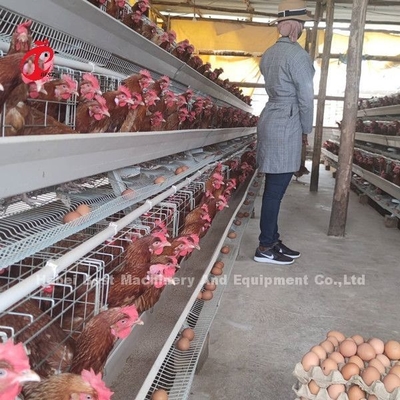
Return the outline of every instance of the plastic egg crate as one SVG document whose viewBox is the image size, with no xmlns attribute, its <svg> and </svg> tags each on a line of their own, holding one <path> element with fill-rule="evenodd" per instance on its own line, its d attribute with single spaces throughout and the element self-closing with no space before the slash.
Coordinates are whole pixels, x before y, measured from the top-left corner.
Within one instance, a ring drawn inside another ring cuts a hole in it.
<svg viewBox="0 0 400 400">
<path fill-rule="evenodd" d="M 344 384 L 347 390 L 351 385 L 357 385 L 368 394 L 373 394 L 380 400 L 400 400 L 400 388 L 398 388 L 391 393 L 387 392 L 382 381 L 375 381 L 369 387 L 358 374 L 353 376 L 348 380 L 345 380 L 342 375 L 338 370 L 331 371 L 329 375 L 325 375 L 319 366 L 312 367 L 309 371 L 305 371 L 301 363 L 297 363 L 294 370 L 293 375 L 298 379 L 298 383 L 293 386 L 293 389 L 298 397 L 310 400 L 333 400 L 328 394 L 327 389 L 330 385 L 337 384 Z M 308 384 L 311 380 L 315 381 L 317 385 L 321 388 L 316 395 L 312 394 L 308 388 Z M 349 399 L 346 393 L 341 393 L 337 399 L 338 400 L 349 400 Z M 391 366 L 395 365 L 397 362 L 393 362 Z M 345 364 L 339 364 L 339 368 Z M 386 374 L 390 368 L 390 367 L 386 369 Z"/>
</svg>

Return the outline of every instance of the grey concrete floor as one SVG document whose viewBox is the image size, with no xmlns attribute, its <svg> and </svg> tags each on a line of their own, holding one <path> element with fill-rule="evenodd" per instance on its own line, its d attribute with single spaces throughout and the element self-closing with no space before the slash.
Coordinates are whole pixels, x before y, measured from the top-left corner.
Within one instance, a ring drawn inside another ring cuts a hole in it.
<svg viewBox="0 0 400 400">
<path fill-rule="evenodd" d="M 327 332 L 332 329 L 339 330 L 348 336 L 360 334 L 366 338 L 378 337 L 385 341 L 393 338 L 400 339 L 398 296 L 400 279 L 399 247 L 400 230 L 385 228 L 382 216 L 371 207 L 359 203 L 356 194 L 351 193 L 346 233 L 344 238 L 327 237 L 334 184 L 332 174 L 321 166 L 319 192 L 309 193 L 309 175 L 300 179 L 301 183 L 292 181 L 282 204 L 279 225 L 282 238 L 287 245 L 302 252 L 302 256 L 291 266 L 274 266 L 256 263 L 252 259 L 258 241 L 261 192 L 256 201 L 255 216 L 248 225 L 239 254 L 210 332 L 210 354 L 202 369 L 195 377 L 191 390 L 190 400 L 290 400 L 296 397 L 292 389 L 295 379 L 292 374 L 295 365 L 310 348 L 324 340 Z M 283 285 L 278 283 L 265 287 L 263 283 L 275 278 L 281 278 L 289 284 L 291 278 L 297 278 L 296 285 Z M 245 278 L 258 277 L 261 282 L 248 285 Z M 345 285 L 353 276 L 359 280 L 353 285 Z"/>
</svg>

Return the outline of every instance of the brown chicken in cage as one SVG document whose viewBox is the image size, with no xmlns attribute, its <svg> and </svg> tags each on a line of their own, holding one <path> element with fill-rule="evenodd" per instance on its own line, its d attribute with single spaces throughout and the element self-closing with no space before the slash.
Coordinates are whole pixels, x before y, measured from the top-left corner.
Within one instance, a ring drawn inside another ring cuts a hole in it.
<svg viewBox="0 0 400 400">
<path fill-rule="evenodd" d="M 124 16 L 125 4 L 125 0 L 108 0 L 106 7 L 106 13 L 117 19 L 122 19 Z"/>
<path fill-rule="evenodd" d="M 208 214 L 211 220 L 212 221 L 215 217 L 218 211 L 221 211 L 228 206 L 226 197 L 221 193 L 216 197 L 212 196 L 209 196 L 204 204 L 207 205 L 208 209 Z"/>
<path fill-rule="evenodd" d="M 6 100 L 16 87 L 20 85 L 23 81 L 20 67 L 23 59 L 27 51 L 31 48 L 32 42 L 32 38 L 30 29 L 31 21 L 29 20 L 17 26 L 12 34 L 9 48 L 7 56 L 0 58 L 0 113 L 3 113 L 3 106 Z M 23 70 L 29 75 L 34 72 L 34 66 L 31 60 L 26 60 Z"/>
<path fill-rule="evenodd" d="M 139 104 L 135 104 L 131 109 L 128 114 L 124 122 L 121 127 L 121 132 L 133 132 L 144 131 L 144 128 L 149 129 L 148 126 L 149 121 L 148 120 L 149 115 L 148 108 L 153 105 L 160 99 L 153 90 L 149 90 L 144 93 L 142 97 L 143 98 L 143 102 Z"/>
<path fill-rule="evenodd" d="M 74 341 L 61 329 L 59 319 L 54 319 L 47 313 L 42 312 L 34 299 L 28 299 L 12 309 L 13 314 L 6 311 L 0 317 L 0 325 L 4 327 L 11 327 L 14 331 L 13 340 L 17 342 L 24 342 L 29 352 L 29 358 L 32 368 L 42 377 L 47 377 L 56 373 L 66 371 L 70 364 L 74 353 Z"/>
<path fill-rule="evenodd" d="M 160 96 L 160 100 L 153 106 L 148 109 L 152 112 L 160 111 L 165 119 L 165 123 L 163 123 L 162 130 L 177 130 L 181 128 L 182 124 L 186 119 L 189 112 L 187 108 L 187 103 L 185 98 L 180 95 L 176 95 L 173 91 L 167 90 Z"/>
<path fill-rule="evenodd" d="M 100 88 L 100 84 L 96 76 L 90 73 L 83 74 L 78 86 L 79 102 L 82 102 L 88 100 L 93 100 L 95 95 L 102 95 Z"/>
<path fill-rule="evenodd" d="M 191 234 L 186 236 L 178 236 L 170 240 L 172 246 L 164 248 L 162 253 L 158 256 L 151 256 L 151 263 L 157 262 L 158 263 L 162 262 L 164 264 L 168 265 L 166 261 L 163 257 L 172 257 L 176 259 L 178 263 L 194 251 L 194 249 L 200 249 L 199 244 L 199 236 L 195 234 Z"/>
<path fill-rule="evenodd" d="M 203 213 L 189 223 L 189 221 L 185 219 L 183 227 L 179 230 L 179 235 L 185 236 L 186 235 L 190 235 L 194 234 L 199 236 L 200 238 L 204 237 L 211 225 L 211 219 L 208 213 Z"/>
<path fill-rule="evenodd" d="M 168 89 L 170 85 L 170 79 L 169 77 L 164 75 L 165 76 L 162 76 L 157 80 L 152 83 L 147 89 L 148 90 L 152 90 L 155 92 L 156 96 L 160 97 L 160 101 L 162 100 L 161 99 L 164 94 Z M 151 107 L 149 107 L 150 112 L 156 111 L 158 110 L 155 110 Z"/>
<path fill-rule="evenodd" d="M 171 30 L 167 31 L 164 31 L 155 36 L 152 40 L 153 42 L 163 49 L 169 52 L 171 52 L 174 47 L 176 39 L 176 35 L 175 31 Z"/>
<path fill-rule="evenodd" d="M 21 73 L 20 65 L 25 55 L 21 53 L 16 53 L 0 58 L 0 110 L 3 111 L 3 106 L 11 94 L 17 87 L 23 83 Z M 27 73 L 32 73 L 34 69 L 33 64 L 30 64 L 28 59 L 25 64 Z"/>
<path fill-rule="evenodd" d="M 71 99 L 72 95 L 78 95 L 77 88 L 77 81 L 67 74 L 62 74 L 59 79 L 54 79 L 44 83 L 43 87 L 40 92 L 31 90 L 29 96 L 30 98 L 29 105 L 39 111 L 61 122 L 66 123 L 66 104 L 61 104 Z"/>
<path fill-rule="evenodd" d="M 150 85 L 154 82 L 149 71 L 144 69 L 139 71 L 139 73 L 131 75 L 124 80 L 122 81 L 122 85 L 124 85 L 129 89 L 131 93 L 138 93 L 143 94 L 144 90 L 149 88 Z"/>
<path fill-rule="evenodd" d="M 138 298 L 153 285 L 159 285 L 159 278 L 162 282 L 169 279 L 169 273 L 168 266 L 161 264 L 152 264 L 151 262 L 143 265 L 137 265 L 133 268 L 115 272 L 112 276 L 111 280 L 112 284 L 111 284 L 108 296 L 108 304 L 110 307 L 125 306 L 133 304 L 137 298 Z"/>
<path fill-rule="evenodd" d="M 133 305 L 125 307 L 115 307 L 101 312 L 90 319 L 76 341 L 76 347 L 69 371 L 69 372 L 77 374 L 81 373 L 85 369 L 93 369 L 96 373 L 103 372 L 104 367 L 108 357 L 116 341 L 128 337 L 134 325 L 139 324 L 143 324 L 139 317 L 136 307 Z"/>
<path fill-rule="evenodd" d="M 150 285 L 141 295 L 134 300 L 134 304 L 140 314 L 149 309 L 153 307 L 160 299 L 161 295 L 167 284 L 174 284 L 173 278 L 175 274 L 177 265 L 154 264 L 149 267 L 148 278 Z"/>
<path fill-rule="evenodd" d="M 32 22 L 30 19 L 18 25 L 17 25 L 17 26 L 13 33 L 11 37 L 10 45 L 9 49 L 7 53 L 9 55 L 17 53 L 22 53 L 24 54 L 31 49 L 32 45 L 32 36 L 30 27 L 31 27 Z"/>
<path fill-rule="evenodd" d="M 117 270 L 122 272 L 132 270 L 135 266 L 142 265 L 149 263 L 151 258 L 152 254 L 161 254 L 165 246 L 171 246 L 167 239 L 165 235 L 162 232 L 156 231 L 148 235 L 138 238 L 131 235 L 131 242 L 127 247 L 124 256 L 124 262 Z"/>
<path fill-rule="evenodd" d="M 127 117 L 131 106 L 135 105 L 135 101 L 136 100 L 132 99 L 132 95 L 126 87 L 121 85 L 117 90 L 105 92 L 103 95 L 106 101 L 106 104 L 110 117 L 106 118 L 96 121 L 92 128 L 91 132 L 95 133 L 110 132 L 117 132 L 120 130 L 123 123 Z"/>
<path fill-rule="evenodd" d="M 142 36 L 151 41 L 155 39 L 157 36 L 157 27 L 156 23 L 150 20 L 146 19 L 144 19 L 142 27 L 140 32 Z"/>
<path fill-rule="evenodd" d="M 24 400 L 50 400 L 83 399 L 110 400 L 113 393 L 105 384 L 102 380 L 101 374 L 97 374 L 97 376 L 93 370 L 83 370 L 81 374 L 65 373 L 55 375 L 43 380 L 39 383 L 26 385 L 23 392 L 24 396 Z"/>
<path fill-rule="evenodd" d="M 139 129 L 139 131 L 144 132 L 156 131 L 160 131 L 164 130 L 162 125 L 166 122 L 161 112 L 158 111 L 154 113 L 149 115 L 146 115 L 141 122 Z"/>
<path fill-rule="evenodd" d="M 69 133 L 77 133 L 76 131 L 49 115 L 46 114 L 32 107 L 26 98 L 31 94 L 37 92 L 37 83 L 33 82 L 28 85 L 24 83 L 22 83 L 14 89 L 8 98 L 6 104 L 6 112 L 4 120 L 5 130 L 5 136 L 24 135 L 60 134 Z"/>
<path fill-rule="evenodd" d="M 149 11 L 150 5 L 149 0 L 138 0 L 133 4 L 131 9 L 133 13 L 134 12 L 139 11 L 145 16 L 148 17 L 149 15 Z"/>
<path fill-rule="evenodd" d="M 108 302 L 109 306 L 119 306 L 130 303 L 124 302 L 125 292 L 130 292 L 130 287 L 122 282 L 129 273 L 128 279 L 135 277 L 142 279 L 146 277 L 152 254 L 160 254 L 165 246 L 170 246 L 170 244 L 165 236 L 162 232 L 155 232 L 153 233 L 142 237 L 132 241 L 127 247 L 125 252 L 123 255 L 124 261 L 118 268 L 114 269 L 111 279 L 111 286 L 108 297 Z M 137 297 L 139 296 L 133 293 L 133 298 Z M 137 290 L 141 289 L 138 285 Z"/>
<path fill-rule="evenodd" d="M 142 16 L 148 16 L 148 12 L 150 5 L 148 0 L 140 0 L 135 3 L 131 8 L 131 12 L 126 14 L 123 18 L 122 21 L 124 24 L 136 32 L 142 35 L 142 31 L 144 23 Z"/>
<path fill-rule="evenodd" d="M 139 34 L 143 33 L 142 32 L 143 26 L 144 23 L 142 18 L 142 14 L 140 11 L 136 10 L 136 11 L 129 13 L 128 13 L 122 18 L 122 22 L 131 29 Z"/>
<path fill-rule="evenodd" d="M 76 113 L 76 130 L 81 133 L 92 133 L 97 121 L 99 121 L 105 118 L 110 116 L 107 106 L 106 101 L 103 97 L 99 95 L 95 95 L 93 100 L 84 101 L 79 103 Z"/>
</svg>

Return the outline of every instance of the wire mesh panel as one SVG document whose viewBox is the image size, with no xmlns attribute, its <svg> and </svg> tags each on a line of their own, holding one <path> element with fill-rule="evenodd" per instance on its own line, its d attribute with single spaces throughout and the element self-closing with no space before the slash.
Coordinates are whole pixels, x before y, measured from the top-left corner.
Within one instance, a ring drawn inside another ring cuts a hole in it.
<svg viewBox="0 0 400 400">
<path fill-rule="evenodd" d="M 193 182 L 189 184 L 185 190 L 186 190 L 192 193 L 193 205 L 192 203 L 191 209 L 192 209 L 199 205 L 201 199 L 204 193 L 205 189 L 205 183 L 199 178 Z"/>
<path fill-rule="evenodd" d="M 194 208 L 194 197 L 192 191 L 179 190 L 174 195 L 170 196 L 167 200 L 169 204 L 174 204 L 176 208 L 176 214 L 177 216 L 175 226 L 174 236 L 178 236 L 179 231 L 183 225 L 185 216 Z"/>
<path fill-rule="evenodd" d="M 12 94 L 4 103 L 0 115 L 1 136 L 13 136 L 22 134 L 28 134 L 26 130 L 31 134 L 42 134 L 41 129 L 29 130 L 29 128 L 47 128 L 55 126 L 54 120 L 59 122 L 73 129 L 76 127 L 76 118 L 77 114 L 78 98 L 76 93 L 71 93 L 67 100 L 61 99 L 54 93 L 58 86 L 63 84 L 57 80 L 63 79 L 63 75 L 67 75 L 79 83 L 82 79 L 84 72 L 66 67 L 55 66 L 52 75 L 53 79 L 46 83 L 43 88 L 46 92 L 45 98 L 34 98 L 28 97 L 25 101 L 23 96 L 28 96 L 28 92 L 19 96 L 20 103 L 16 104 Z M 97 78 L 102 92 L 117 90 L 121 82 L 121 79 L 97 73 L 91 74 Z M 51 130 L 44 133 L 59 133 L 59 130 Z M 23 119 L 23 125 L 20 124 Z"/>
<path fill-rule="evenodd" d="M 106 69 L 110 70 L 110 75 L 115 72 L 128 76 L 139 72 L 143 67 L 116 56 L 111 53 L 89 43 L 41 23 L 34 21 L 30 27 L 34 40 L 48 40 L 54 51 L 61 57 L 101 66 Z M 0 8 L 0 41 L 8 43 L 16 26 L 26 21 L 26 18 L 6 9 Z M 188 87 L 176 81 L 171 81 L 171 89 L 177 93 L 184 93 Z M 116 87 L 115 83 L 101 82 L 102 91 L 110 90 L 114 90 Z M 213 98 L 213 102 L 218 106 L 229 107 L 229 103 Z M 151 69 L 152 75 L 154 79 L 159 79 L 162 75 Z M 126 3 L 123 13 L 130 13 L 130 6 Z M 200 91 L 194 90 L 194 96 L 206 96 Z M 159 34 L 163 32 L 160 28 L 156 28 Z M 145 16 L 144 18 L 148 24 L 150 21 Z M 105 89 L 110 87 L 114 89 Z"/>
<path fill-rule="evenodd" d="M 157 227 L 161 223 L 165 228 L 170 236 L 175 237 L 177 234 L 177 223 L 179 215 L 178 210 L 176 204 L 168 202 L 161 202 L 161 203 L 142 215 L 140 218 L 141 223 L 146 226 L 149 226 L 150 231 Z"/>
<path fill-rule="evenodd" d="M 19 207 L 24 211 L 0 218 L 0 236 L 3 245 L 10 245 L 46 229 L 50 229 L 63 224 L 63 218 L 71 209 L 75 209 L 81 204 L 85 204 L 89 206 L 93 209 L 105 203 L 115 197 L 113 193 L 110 189 L 105 189 L 101 190 L 97 189 L 97 191 L 90 193 L 90 190 L 86 190 L 84 194 L 74 193 L 68 194 L 68 199 L 70 206 L 68 206 L 53 192 L 48 195 L 49 201 L 40 207 L 34 207 L 29 209 L 25 209 L 25 205 L 16 203 L 15 208 Z"/>
<path fill-rule="evenodd" d="M 111 56 L 111 53 L 100 49 L 90 44 L 42 24 L 34 21 L 31 26 L 32 35 L 35 40 L 43 40 L 47 39 L 55 52 L 65 57 L 88 62 L 92 62 L 98 65 L 105 65 Z M 10 11 L 0 8 L 0 39 L 4 41 L 8 42 L 16 26 L 26 21 L 26 18 Z"/>
</svg>

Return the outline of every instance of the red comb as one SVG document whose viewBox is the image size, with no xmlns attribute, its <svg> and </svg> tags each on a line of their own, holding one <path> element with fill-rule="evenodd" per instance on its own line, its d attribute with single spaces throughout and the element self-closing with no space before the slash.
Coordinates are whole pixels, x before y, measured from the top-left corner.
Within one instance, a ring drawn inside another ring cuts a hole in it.
<svg viewBox="0 0 400 400">
<path fill-rule="evenodd" d="M 86 73 L 82 75 L 83 80 L 88 81 L 92 84 L 93 88 L 98 89 L 100 89 L 100 85 L 98 80 L 95 76 L 90 73 Z"/>
<path fill-rule="evenodd" d="M 68 85 L 69 87 L 72 91 L 76 91 L 77 89 L 77 81 L 73 79 L 70 75 L 66 74 L 62 74 L 61 77 L 61 79 L 65 81 Z"/>
<path fill-rule="evenodd" d="M 100 372 L 96 375 L 93 369 L 90 369 L 90 371 L 86 370 L 82 370 L 81 375 L 82 379 L 90 385 L 97 393 L 98 400 L 110 400 L 113 393 L 105 384 L 102 379 L 102 376 Z"/>
<path fill-rule="evenodd" d="M 197 244 L 198 244 L 200 239 L 198 235 L 196 234 L 193 234 L 189 235 L 189 236 L 194 243 Z"/>
<path fill-rule="evenodd" d="M 18 25 L 16 30 L 18 33 L 22 33 L 25 30 L 31 26 L 32 22 L 32 20 L 27 20 L 29 21 L 26 21 Z"/>
<path fill-rule="evenodd" d="M 147 70 L 140 70 L 139 72 L 142 76 L 147 78 L 150 79 L 151 79 L 151 75 L 149 71 Z"/>
<path fill-rule="evenodd" d="M 126 97 L 130 99 L 132 96 L 131 92 L 129 90 L 126 86 L 122 85 L 121 84 L 118 88 L 118 90 L 124 94 L 125 94 Z"/>
<path fill-rule="evenodd" d="M 167 239 L 165 235 L 161 232 L 155 232 L 151 234 L 154 238 L 157 238 L 164 242 L 165 241 L 167 241 Z"/>
<path fill-rule="evenodd" d="M 13 367 L 14 371 L 18 373 L 30 369 L 29 359 L 27 355 L 24 347 L 22 343 L 15 344 L 9 339 L 6 343 L 0 343 L 0 361 L 3 361 Z"/>
</svg>

